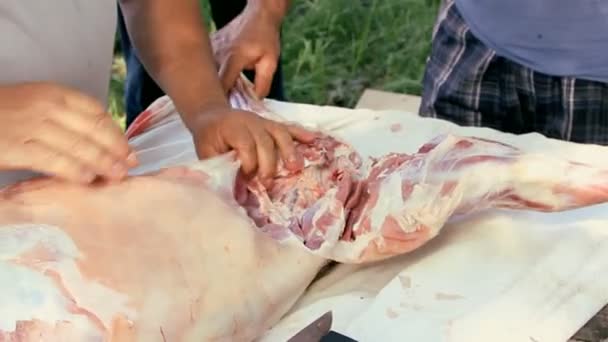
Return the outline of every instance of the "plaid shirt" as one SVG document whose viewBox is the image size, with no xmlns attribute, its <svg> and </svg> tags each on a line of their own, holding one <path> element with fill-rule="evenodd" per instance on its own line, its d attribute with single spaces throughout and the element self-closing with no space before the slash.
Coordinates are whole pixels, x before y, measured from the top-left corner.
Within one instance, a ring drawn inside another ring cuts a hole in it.
<svg viewBox="0 0 608 342">
<path fill-rule="evenodd" d="M 420 116 L 440 118 L 465 126 L 484 126 L 515 134 L 537 132 L 548 137 L 575 142 L 608 145 L 608 84 L 569 77 L 558 77 L 536 72 L 497 55 L 472 34 L 452 0 L 448 0 L 440 12 L 433 34 L 431 55 L 428 59 L 423 80 L 423 92 Z"/>
</svg>

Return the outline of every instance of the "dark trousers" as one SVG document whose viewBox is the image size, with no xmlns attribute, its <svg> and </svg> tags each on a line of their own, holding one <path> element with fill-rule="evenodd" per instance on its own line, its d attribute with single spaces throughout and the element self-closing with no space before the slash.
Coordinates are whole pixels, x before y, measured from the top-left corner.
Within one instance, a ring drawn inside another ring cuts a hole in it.
<svg viewBox="0 0 608 342">
<path fill-rule="evenodd" d="M 165 94 L 147 72 L 138 58 L 135 50 L 130 41 L 120 8 L 118 8 L 118 29 L 120 36 L 121 46 L 126 65 L 127 71 L 125 86 L 126 120 L 127 128 L 139 114 L 143 111 L 155 100 Z M 220 29 L 241 13 L 246 4 L 246 0 L 233 0 L 229 1 L 215 0 L 210 0 L 212 18 L 217 28 Z M 283 101 L 285 100 L 281 61 L 280 59 L 274 76 L 268 98 Z M 255 76 L 254 72 L 245 70 L 244 74 L 249 78 L 253 80 Z"/>
</svg>

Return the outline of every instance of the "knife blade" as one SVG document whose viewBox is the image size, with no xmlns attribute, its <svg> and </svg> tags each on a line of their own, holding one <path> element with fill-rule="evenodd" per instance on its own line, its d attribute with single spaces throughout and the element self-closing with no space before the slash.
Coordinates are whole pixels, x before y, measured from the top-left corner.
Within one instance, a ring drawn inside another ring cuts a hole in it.
<svg viewBox="0 0 608 342">
<path fill-rule="evenodd" d="M 331 328 L 332 323 L 333 319 L 332 311 L 329 311 L 311 323 L 295 335 L 288 340 L 288 342 L 319 342 L 324 336 L 328 334 Z"/>
</svg>

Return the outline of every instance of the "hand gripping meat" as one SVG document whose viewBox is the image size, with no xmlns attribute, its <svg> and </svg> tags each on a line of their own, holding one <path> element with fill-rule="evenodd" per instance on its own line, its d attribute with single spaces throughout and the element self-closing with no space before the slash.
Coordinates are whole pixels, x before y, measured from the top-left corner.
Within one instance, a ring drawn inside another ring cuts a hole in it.
<svg viewBox="0 0 608 342">
<path fill-rule="evenodd" d="M 352 147 L 326 133 L 313 144 L 297 146 L 307 160 L 303 172 L 289 173 L 280 165 L 278 174 L 272 187 L 268 190 L 255 180 L 248 184 L 248 197 L 243 205 L 257 226 L 279 239 L 294 239 L 314 253 L 340 262 L 355 263 L 374 261 L 405 253 L 421 246 L 434 237 L 452 216 L 490 208 L 502 208 L 544 211 L 561 211 L 608 201 L 608 171 L 545 155 L 530 154 L 500 142 L 471 137 L 462 137 L 450 134 L 440 135 L 423 146 L 414 154 L 394 153 L 364 161 Z M 234 105 L 253 110 L 266 117 L 277 118 L 249 90 L 244 80 L 235 90 Z"/>
<path fill-rule="evenodd" d="M 566 210 L 600 203 L 608 200 L 608 174 L 605 170 L 544 155 L 527 154 L 514 147 L 499 142 L 470 137 L 442 135 L 422 147 L 414 155 L 394 154 L 380 158 L 373 164 L 365 181 L 366 187 L 358 206 L 351 211 L 342 241 L 355 245 L 359 243 L 364 247 L 348 256 L 362 261 L 379 260 L 416 249 L 437 235 L 441 229 L 451 217 L 491 208 L 501 208 L 550 212 Z"/>
<path fill-rule="evenodd" d="M 392 154 L 376 159 L 366 170 L 355 156 L 339 159 L 331 156 L 325 159 L 325 163 L 310 164 L 299 174 L 279 174 L 272 188 L 267 190 L 257 182 L 251 183 L 248 202 L 244 204 L 249 214 L 262 229 L 272 230 L 275 237 L 294 235 L 314 253 L 340 262 L 355 263 L 374 261 L 409 252 L 421 246 L 434 237 L 452 216 L 470 213 L 490 208 L 501 208 L 542 211 L 561 211 L 608 201 L 608 171 L 543 155 L 526 154 L 513 147 L 497 142 L 467 137 L 444 135 L 424 146 L 415 155 Z"/>
<path fill-rule="evenodd" d="M 245 200 L 240 202 L 258 227 L 275 238 L 297 244 L 320 256 L 346 263 L 358 263 L 379 260 L 414 250 L 433 238 L 452 216 L 492 208 L 545 211 L 561 211 L 608 201 L 607 170 L 544 155 L 526 153 L 514 147 L 500 142 L 471 137 L 462 137 L 451 134 L 440 135 L 423 146 L 414 154 L 393 153 L 365 160 L 347 143 L 332 137 L 331 132 L 325 132 L 314 144 L 297 146 L 306 158 L 306 167 L 299 173 L 289 173 L 281 164 L 272 188 L 266 189 L 255 179 L 248 184 Z M 286 121 L 270 110 L 255 96 L 248 81 L 242 78 L 230 95 L 232 106 L 256 112 L 263 117 L 278 121 Z M 164 110 L 161 115 L 150 115 L 158 120 L 164 115 L 173 115 L 175 110 Z"/>
</svg>

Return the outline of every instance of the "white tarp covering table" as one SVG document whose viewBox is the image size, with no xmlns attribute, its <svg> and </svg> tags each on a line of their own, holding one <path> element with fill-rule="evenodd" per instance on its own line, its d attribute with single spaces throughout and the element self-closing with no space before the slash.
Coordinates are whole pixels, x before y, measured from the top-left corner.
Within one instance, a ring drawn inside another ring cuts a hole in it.
<svg viewBox="0 0 608 342">
<path fill-rule="evenodd" d="M 287 316 L 260 340 L 265 341 L 284 341 L 328 310 L 335 312 L 333 330 L 362 341 L 565 341 L 590 319 L 608 300 L 608 204 L 553 214 L 493 210 L 454 220 L 444 228 L 438 237 L 415 252 L 375 264 L 361 265 L 340 265 L 313 284 Z M 269 107 L 287 119 L 324 128 L 349 142 L 363 155 L 381 155 L 392 151 L 391 146 L 400 146 L 400 151 L 412 153 L 421 145 L 440 133 L 451 133 L 490 138 L 509 143 L 528 151 L 548 152 L 595 165 L 608 166 L 608 147 L 582 145 L 547 139 L 537 134 L 518 136 L 500 133 L 491 129 L 459 127 L 444 121 L 420 118 L 404 112 L 356 110 L 267 101 Z M 138 173 L 190 160 L 195 156 L 191 138 L 180 120 L 173 120 L 149 133 L 132 139 L 131 143 L 138 151 L 142 166 L 132 173 Z"/>
</svg>

